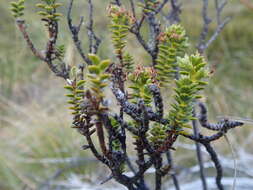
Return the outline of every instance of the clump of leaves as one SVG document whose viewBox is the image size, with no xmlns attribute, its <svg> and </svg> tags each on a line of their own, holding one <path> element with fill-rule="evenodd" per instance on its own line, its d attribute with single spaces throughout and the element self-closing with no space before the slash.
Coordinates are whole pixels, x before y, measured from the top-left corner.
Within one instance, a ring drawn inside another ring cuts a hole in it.
<svg viewBox="0 0 253 190">
<path fill-rule="evenodd" d="M 68 85 L 67 85 L 63 87 L 69 91 L 68 95 L 67 93 L 66 95 L 69 99 L 67 103 L 71 105 L 72 106 L 68 108 L 71 110 L 72 110 L 72 114 L 75 115 L 79 115 L 80 113 L 81 108 L 80 106 L 82 98 L 84 94 L 84 87 L 85 81 L 83 80 L 78 80 L 79 76 L 77 76 L 81 73 L 79 73 L 77 68 L 76 67 L 72 67 L 71 71 L 70 78 L 68 81 Z"/>
<path fill-rule="evenodd" d="M 131 26 L 134 21 L 134 19 L 130 13 L 125 9 L 115 5 L 110 5 L 108 9 L 108 13 L 110 20 L 111 18 L 111 23 L 109 26 L 110 29 L 112 33 L 112 42 L 114 46 L 116 55 L 121 59 L 122 53 L 123 55 L 123 50 L 126 45 L 126 38 L 129 33 L 130 26 Z"/>
<path fill-rule="evenodd" d="M 131 85 L 128 87 L 131 88 L 133 91 L 134 92 L 130 95 L 133 97 L 131 97 L 133 102 L 136 103 L 141 99 L 144 101 L 145 105 L 151 106 L 152 99 L 152 95 L 149 88 L 149 85 L 156 83 L 156 74 L 155 70 L 151 67 L 144 67 L 140 65 L 136 67 L 135 72 L 134 72 L 128 76 L 130 81 L 131 81 Z"/>
<path fill-rule="evenodd" d="M 174 88 L 176 95 L 174 96 L 175 102 L 171 105 L 173 109 L 169 112 L 169 117 L 171 124 L 175 129 L 180 131 L 183 128 L 187 128 L 191 127 L 187 123 L 191 120 L 196 119 L 192 117 L 193 105 L 195 101 L 202 97 L 197 93 L 201 90 L 203 90 L 203 87 L 208 84 L 205 80 L 208 76 L 208 71 L 205 67 L 207 63 L 203 60 L 205 59 L 197 53 L 197 54 L 190 56 L 186 55 L 182 58 L 178 58 L 178 62 L 180 77 L 179 79 L 175 81 L 176 85 L 176 88 Z"/>
<path fill-rule="evenodd" d="M 157 0 L 144 0 L 144 2 L 142 3 L 137 4 L 141 7 L 142 7 L 144 14 L 146 14 L 151 13 L 155 11 L 160 2 Z"/>
<path fill-rule="evenodd" d="M 20 0 L 16 2 L 11 2 L 11 7 L 12 15 L 16 18 L 22 17 L 24 14 L 24 8 L 25 8 L 24 4 L 25 0 Z"/>
<path fill-rule="evenodd" d="M 93 54 L 89 54 L 89 59 L 92 61 L 92 65 L 89 65 L 88 68 L 89 73 L 88 76 L 88 81 L 89 81 L 91 85 L 90 88 L 93 93 L 94 91 L 94 95 L 98 97 L 98 98 L 102 98 L 104 97 L 103 90 L 108 84 L 106 81 L 110 78 L 110 74 L 106 73 L 106 69 L 108 68 L 110 64 L 110 60 L 100 60 L 100 59 L 97 55 Z"/>
<path fill-rule="evenodd" d="M 153 125 L 149 131 L 149 139 L 152 143 L 153 146 L 157 148 L 157 147 L 161 146 L 161 145 L 166 139 L 168 135 L 168 128 L 169 130 L 168 126 L 156 123 L 154 124 Z"/>
<path fill-rule="evenodd" d="M 177 71 L 178 64 L 177 63 L 177 57 L 179 57 L 184 56 L 186 49 L 188 46 L 188 39 L 185 32 L 184 28 L 182 26 L 173 24 L 172 26 L 166 28 L 164 32 L 162 32 L 159 36 L 159 51 L 158 56 L 156 61 L 157 63 L 155 67 L 157 71 L 158 75 L 158 79 L 160 82 L 162 86 L 166 85 L 174 78 Z"/>
<path fill-rule="evenodd" d="M 42 20 L 48 21 L 49 20 L 54 21 L 58 21 L 60 17 L 64 16 L 60 13 L 58 13 L 57 14 L 56 9 L 62 6 L 62 4 L 61 3 L 57 3 L 57 0 L 40 0 L 45 3 L 39 3 L 35 5 L 39 8 L 43 10 L 38 12 L 38 13 L 41 17 L 42 15 Z"/>
</svg>

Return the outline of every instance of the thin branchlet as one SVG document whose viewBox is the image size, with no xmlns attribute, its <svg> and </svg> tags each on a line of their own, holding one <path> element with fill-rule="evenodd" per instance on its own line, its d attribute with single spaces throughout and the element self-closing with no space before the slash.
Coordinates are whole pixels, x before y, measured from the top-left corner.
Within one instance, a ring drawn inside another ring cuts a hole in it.
<svg viewBox="0 0 253 190">
<path fill-rule="evenodd" d="M 203 0 L 202 14 L 203 22 L 203 26 L 202 31 L 200 35 L 199 42 L 197 46 L 199 53 L 203 54 L 208 47 L 215 41 L 223 29 L 229 22 L 231 19 L 231 17 L 226 17 L 226 18 L 222 20 L 221 15 L 222 12 L 227 3 L 226 0 L 221 2 L 222 1 L 215 0 L 214 3 L 215 1 L 216 16 L 217 26 L 215 30 L 209 39 L 207 38 L 208 36 L 209 30 L 209 26 L 212 21 L 209 17 L 208 14 L 208 12 L 209 0 Z"/>
<path fill-rule="evenodd" d="M 83 23 L 83 17 L 81 17 L 79 24 L 77 26 L 73 25 L 72 21 L 72 17 L 71 16 L 74 0 L 70 0 L 69 3 L 68 11 L 67 15 L 68 25 L 71 32 L 73 41 L 78 51 L 78 52 L 83 60 L 84 61 L 89 65 L 91 64 L 91 62 L 87 56 L 87 54 L 86 56 L 82 47 L 82 44 L 79 38 L 79 34 L 81 27 Z"/>
<path fill-rule="evenodd" d="M 241 122 L 235 121 L 231 121 L 227 119 L 219 121 L 218 123 L 209 123 L 207 117 L 207 110 L 206 106 L 202 103 L 200 101 L 199 105 L 200 111 L 199 117 L 199 121 L 202 127 L 206 128 L 210 130 L 217 131 L 222 131 L 226 132 L 227 130 L 240 126 L 244 124 Z"/>
<path fill-rule="evenodd" d="M 92 0 L 88 0 L 89 14 L 89 20 L 87 28 L 89 43 L 89 53 L 93 53 L 96 54 L 98 50 L 99 46 L 101 42 L 101 39 L 97 37 L 94 31 L 94 22 L 93 13 L 94 11 Z"/>
<path fill-rule="evenodd" d="M 196 150 L 197 157 L 200 171 L 200 177 L 202 184 L 202 186 L 203 190 L 207 190 L 208 188 L 207 189 L 207 185 L 204 169 L 203 158 L 201 152 L 201 144 L 199 142 L 195 142 Z M 200 135 L 198 124 L 196 120 L 193 120 L 192 123 L 194 135 L 197 137 L 199 137 L 199 133 Z M 195 109 L 194 107 L 193 113 L 193 117 L 196 117 Z"/>
<path fill-rule="evenodd" d="M 217 154 L 214 149 L 210 144 L 211 143 L 202 143 L 206 149 L 210 156 L 215 166 L 217 174 L 216 177 L 216 182 L 218 190 L 224 190 L 224 188 L 221 182 L 222 176 L 223 176 L 223 172 L 221 164 L 218 158 Z"/>
</svg>

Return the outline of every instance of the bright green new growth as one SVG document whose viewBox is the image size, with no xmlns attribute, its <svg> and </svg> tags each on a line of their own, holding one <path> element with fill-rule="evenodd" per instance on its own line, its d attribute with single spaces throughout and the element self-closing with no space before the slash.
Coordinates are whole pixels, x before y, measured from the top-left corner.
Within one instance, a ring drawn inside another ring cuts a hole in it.
<svg viewBox="0 0 253 190">
<path fill-rule="evenodd" d="M 63 5 L 60 3 L 56 3 L 57 0 L 40 0 L 45 3 L 40 3 L 36 4 L 37 7 L 42 9 L 43 10 L 38 12 L 38 14 L 43 17 L 41 18 L 44 20 L 48 20 L 57 21 L 60 19 L 58 18 L 62 16 L 62 14 L 61 13 L 57 13 L 55 9 L 59 7 Z"/>
<path fill-rule="evenodd" d="M 193 104 L 195 100 L 202 97 L 197 93 L 208 83 L 204 81 L 208 76 L 208 72 L 205 67 L 207 63 L 205 62 L 203 57 L 198 54 L 190 56 L 186 55 L 182 58 L 178 58 L 177 62 L 178 62 L 180 77 L 176 82 L 176 87 L 174 90 L 176 94 L 174 98 L 176 102 L 172 104 L 172 109 L 169 114 L 169 118 L 171 127 L 176 130 L 180 131 L 184 128 L 189 127 L 188 122 L 195 119 L 192 115 L 193 108 Z"/>
<path fill-rule="evenodd" d="M 122 56 L 124 47 L 126 46 L 126 38 L 129 32 L 130 25 L 131 25 L 133 21 L 130 14 L 123 8 L 119 7 L 115 5 L 111 5 L 109 8 L 109 16 L 111 19 L 111 23 L 109 26 L 110 29 L 112 33 L 112 42 L 114 46 L 116 55 L 121 59 L 120 57 Z"/>
<path fill-rule="evenodd" d="M 92 65 L 89 65 L 88 68 L 89 73 L 88 76 L 88 80 L 91 86 L 90 88 L 93 93 L 94 91 L 95 96 L 100 99 L 104 97 L 103 90 L 108 84 L 105 82 L 109 79 L 110 75 L 111 74 L 106 73 L 106 70 L 110 64 L 110 60 L 103 60 L 101 61 L 99 57 L 97 55 L 93 54 L 89 54 L 88 56 L 92 63 Z"/>
<path fill-rule="evenodd" d="M 72 67 L 70 74 L 70 79 L 68 79 L 68 81 L 69 85 L 65 86 L 64 88 L 70 91 L 70 94 L 65 95 L 71 99 L 67 102 L 72 105 L 69 109 L 74 110 L 73 115 L 78 115 L 81 109 L 80 107 L 81 101 L 85 95 L 85 92 L 90 91 L 88 92 L 93 92 L 94 97 L 96 97 L 96 100 L 99 104 L 104 96 L 103 89 L 108 85 L 106 82 L 110 76 L 109 74 L 105 73 L 106 70 L 110 63 L 110 61 L 108 60 L 102 60 L 102 62 L 98 56 L 93 54 L 89 54 L 89 59 L 91 60 L 92 64 L 93 65 L 88 66 L 88 75 L 87 79 L 83 80 L 83 76 L 79 76 L 81 75 L 76 67 Z M 83 85 L 86 84 L 85 86 Z"/>
<path fill-rule="evenodd" d="M 24 15 L 24 11 L 23 13 L 25 6 L 24 8 L 24 4 L 25 0 L 20 0 L 16 2 L 11 2 L 10 5 L 11 3 L 11 7 L 12 15 L 16 18 L 18 18 Z"/>
<path fill-rule="evenodd" d="M 154 83 L 153 69 L 149 67 L 145 67 L 139 66 L 135 69 L 135 72 L 129 75 L 129 80 L 131 81 L 131 85 L 129 86 L 133 91 L 131 95 L 132 101 L 133 103 L 137 103 L 139 99 L 142 99 L 144 102 L 146 106 L 151 106 L 152 99 L 152 95 L 149 89 L 149 85 L 153 84 Z"/>
<path fill-rule="evenodd" d="M 69 84 L 63 87 L 69 91 L 69 93 L 64 96 L 66 96 L 71 99 L 66 102 L 72 106 L 68 108 L 73 111 L 72 114 L 75 115 L 79 115 L 80 113 L 81 108 L 80 107 L 81 101 L 84 94 L 84 90 L 83 90 L 85 82 L 84 80 L 79 80 L 77 79 L 81 77 L 78 76 L 78 71 L 76 67 L 72 67 L 70 74 L 70 78 L 68 81 Z"/>
<path fill-rule="evenodd" d="M 159 44 L 159 50 L 158 57 L 156 61 L 157 63 L 155 67 L 157 71 L 158 77 L 158 79 L 162 86 L 166 85 L 168 83 L 175 77 L 175 73 L 177 72 L 177 66 L 178 68 L 177 62 L 176 60 L 178 56 L 183 56 L 188 45 L 188 39 L 186 35 L 185 31 L 183 27 L 179 25 L 173 25 L 167 28 L 166 28 L 164 33 L 160 34 L 159 39 L 160 43 Z"/>
</svg>

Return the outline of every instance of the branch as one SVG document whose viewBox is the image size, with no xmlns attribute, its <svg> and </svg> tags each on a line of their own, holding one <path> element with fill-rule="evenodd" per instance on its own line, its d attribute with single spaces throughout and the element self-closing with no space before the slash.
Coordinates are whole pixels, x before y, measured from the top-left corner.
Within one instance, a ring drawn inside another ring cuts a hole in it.
<svg viewBox="0 0 253 190">
<path fill-rule="evenodd" d="M 207 13 L 208 11 L 208 4 L 209 0 L 201 0 L 203 1 L 202 16 L 203 20 L 203 24 L 202 33 L 201 31 L 199 42 L 198 49 L 201 54 L 203 54 L 204 50 L 206 49 L 205 45 L 205 41 L 207 37 L 208 33 L 209 25 L 211 23 L 211 19 L 209 18 Z"/>
<path fill-rule="evenodd" d="M 121 6 L 121 1 L 119 0 L 114 0 L 113 4 L 116 4 L 117 6 Z"/>
<path fill-rule="evenodd" d="M 145 162 L 135 176 L 131 178 L 132 183 L 134 183 L 142 177 L 140 176 L 144 176 L 143 175 L 146 171 L 147 170 L 151 167 L 153 163 L 152 160 L 148 160 L 150 161 Z"/>
<path fill-rule="evenodd" d="M 152 12 L 147 14 L 147 21 L 149 25 L 149 31 L 150 29 L 149 38 L 149 45 L 148 45 L 151 50 L 152 53 L 150 54 L 152 58 L 152 64 L 153 66 L 156 65 L 156 61 L 158 52 L 159 50 L 158 48 L 159 40 L 157 40 L 158 37 L 161 31 L 160 28 L 160 24 L 156 18 L 155 17 L 155 13 Z"/>
<path fill-rule="evenodd" d="M 129 102 L 126 97 L 124 93 L 120 90 L 112 87 L 112 91 L 117 100 L 123 108 L 124 112 L 130 116 L 136 121 L 141 122 L 140 112 L 138 106 L 135 104 Z M 160 116 L 156 113 L 153 112 L 151 108 L 146 108 L 147 110 L 148 119 L 152 121 L 154 121 L 158 122 L 162 124 L 167 124 L 170 122 L 166 119 L 160 118 Z"/>
<path fill-rule="evenodd" d="M 180 188 L 178 180 L 174 170 L 174 165 L 171 152 L 169 149 L 168 152 L 166 154 L 167 159 L 168 163 L 170 166 L 170 172 L 171 170 L 170 174 L 171 176 L 176 190 L 180 190 Z"/>
<path fill-rule="evenodd" d="M 133 0 L 129 0 L 131 8 L 132 13 L 134 18 L 136 19 L 136 14 L 134 2 Z"/>
<path fill-rule="evenodd" d="M 204 49 L 208 48 L 211 44 L 214 40 L 215 41 L 218 36 L 226 25 L 230 22 L 232 18 L 230 17 L 228 17 L 224 19 L 225 20 L 220 23 L 211 37 L 206 43 L 204 47 Z"/>
<path fill-rule="evenodd" d="M 23 35 L 24 38 L 28 46 L 31 50 L 34 55 L 38 58 L 43 61 L 45 61 L 45 56 L 40 52 L 36 49 L 31 39 L 30 38 L 29 34 L 27 32 L 26 28 L 27 28 L 24 20 L 19 19 L 16 21 L 19 29 Z"/>
<path fill-rule="evenodd" d="M 80 55 L 85 62 L 89 65 L 91 64 L 91 62 L 85 54 L 81 45 L 81 41 L 79 39 L 79 34 L 81 26 L 83 22 L 83 17 L 81 17 L 80 22 L 78 26 L 73 25 L 72 22 L 71 14 L 73 5 L 73 1 L 75 0 L 70 0 L 69 4 L 67 17 L 68 23 L 69 28 L 72 34 L 72 38 L 77 49 Z"/>
<path fill-rule="evenodd" d="M 88 0 L 89 8 L 89 23 L 87 27 L 88 32 L 89 44 L 89 52 L 92 53 L 96 54 L 98 50 L 99 46 L 101 42 L 101 39 L 98 38 L 95 33 L 93 27 L 94 23 L 93 18 L 93 5 L 92 0 Z M 95 43 L 92 41 L 95 40 Z"/>
<path fill-rule="evenodd" d="M 170 1 L 168 0 L 163 0 L 162 4 L 161 2 L 160 4 L 156 10 L 154 12 L 155 14 L 159 14 L 167 3 Z"/>
<path fill-rule="evenodd" d="M 164 108 L 163 101 L 160 90 L 156 85 L 150 85 L 149 88 L 152 93 L 154 100 L 156 111 L 158 115 L 162 118 L 163 116 L 163 110 Z"/>
<path fill-rule="evenodd" d="M 55 46 L 57 38 L 58 32 L 58 26 L 57 22 L 50 22 L 49 25 L 49 39 L 47 43 L 45 54 L 45 55 L 38 51 L 34 45 L 26 29 L 25 21 L 20 19 L 18 19 L 17 22 L 18 27 L 22 34 L 28 46 L 31 50 L 34 55 L 41 60 L 47 63 L 48 66 L 51 70 L 53 72 L 58 76 L 63 78 L 66 79 L 69 77 L 69 68 L 64 64 L 66 63 L 61 62 L 61 70 L 58 69 L 57 66 L 52 63 L 53 60 L 52 55 L 56 54 L 55 53 Z"/>
<path fill-rule="evenodd" d="M 200 144 L 197 142 L 195 142 L 197 156 L 200 172 L 200 177 L 202 184 L 203 190 L 207 190 L 207 184 L 205 176 L 204 169 L 203 159 L 202 157 Z M 193 120 L 192 123 L 194 134 L 197 137 L 199 137 L 199 130 L 196 120 Z M 194 107 L 193 113 L 193 117 L 195 117 L 196 116 L 195 109 Z"/>
<path fill-rule="evenodd" d="M 231 121 L 227 119 L 222 120 L 215 124 L 212 124 L 208 122 L 207 117 L 207 110 L 204 104 L 203 103 L 199 103 L 200 108 L 199 121 L 202 127 L 209 129 L 209 130 L 218 131 L 218 132 L 213 135 L 209 136 L 205 136 L 199 133 L 198 135 L 193 134 L 189 135 L 182 135 L 185 136 L 185 137 L 197 142 L 202 143 L 209 143 L 220 138 L 226 134 L 230 129 L 238 127 L 243 125 L 245 123 L 236 121 Z"/>
<path fill-rule="evenodd" d="M 148 45 L 146 41 L 144 40 L 142 35 L 141 34 L 140 30 L 145 19 L 146 18 L 145 15 L 142 15 L 142 17 L 138 22 L 137 20 L 131 29 L 130 27 L 130 32 L 134 34 L 136 37 L 136 38 L 141 45 L 148 54 L 152 57 L 152 50 Z"/>
<path fill-rule="evenodd" d="M 216 15 L 217 27 L 215 31 L 212 35 L 207 41 L 207 39 L 209 24 L 211 23 L 211 19 L 207 16 L 208 2 L 210 0 L 203 0 L 203 4 L 202 15 L 204 23 L 202 31 L 200 37 L 199 43 L 197 47 L 199 52 L 199 53 L 203 54 L 206 49 L 211 45 L 213 41 L 215 41 L 218 36 L 226 25 L 227 24 L 228 24 L 231 19 L 231 17 L 226 17 L 222 22 L 221 18 L 221 14 L 227 2 L 226 0 L 220 3 L 220 1 L 216 0 L 215 1 Z"/>
<path fill-rule="evenodd" d="M 224 188 L 221 182 L 221 181 L 223 174 L 222 166 L 221 165 L 217 155 L 213 148 L 210 144 L 211 143 L 202 143 L 205 147 L 207 151 L 211 157 L 212 160 L 215 166 L 217 174 L 216 179 L 217 188 L 220 190 L 224 190 Z"/>
<path fill-rule="evenodd" d="M 117 119 L 117 121 L 121 126 L 122 127 L 126 129 L 132 133 L 132 134 L 137 135 L 138 135 L 138 131 L 132 126 L 131 126 L 128 124 L 122 119 L 121 118 L 121 117 L 116 114 L 113 116 L 116 121 Z"/>
<path fill-rule="evenodd" d="M 161 156 L 162 155 L 157 155 L 155 161 L 154 165 L 155 169 L 155 190 L 161 190 L 162 186 L 162 173 L 161 169 L 163 160 Z"/>
<path fill-rule="evenodd" d="M 243 124 L 242 122 L 226 120 L 226 119 L 214 124 L 213 123 L 209 123 L 207 117 L 207 110 L 206 106 L 202 103 L 199 103 L 200 110 L 199 121 L 202 127 L 206 128 L 210 130 L 217 131 L 226 131 L 230 129 L 234 128 L 238 126 L 242 126 Z"/>
</svg>

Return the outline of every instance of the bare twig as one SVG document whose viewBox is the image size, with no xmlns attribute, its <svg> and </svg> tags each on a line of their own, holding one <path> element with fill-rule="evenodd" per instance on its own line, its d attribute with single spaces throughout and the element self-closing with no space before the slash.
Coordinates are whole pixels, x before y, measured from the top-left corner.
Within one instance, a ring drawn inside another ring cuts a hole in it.
<svg viewBox="0 0 253 190">
<path fill-rule="evenodd" d="M 163 0 L 163 2 L 159 4 L 158 8 L 153 12 L 156 14 L 157 14 L 161 12 L 164 7 L 169 1 L 170 0 Z"/>
<path fill-rule="evenodd" d="M 172 154 L 170 150 L 166 153 L 166 155 L 168 163 L 170 166 L 170 174 L 171 176 L 176 190 L 180 190 L 180 188 L 178 180 L 174 170 L 174 165 L 172 157 Z"/>
<path fill-rule="evenodd" d="M 208 8 L 209 0 L 203 0 L 202 16 L 203 20 L 203 27 L 202 31 L 200 35 L 200 41 L 199 39 L 198 49 L 201 54 L 203 53 L 206 48 L 205 45 L 205 41 L 207 37 L 209 26 L 210 22 L 211 24 L 211 20 L 208 16 Z"/>
<path fill-rule="evenodd" d="M 18 19 L 17 22 L 18 27 L 21 32 L 22 33 L 24 38 L 27 43 L 27 44 L 35 56 L 39 58 L 40 60 L 45 61 L 45 56 L 40 52 L 36 49 L 33 43 L 30 38 L 29 34 L 27 33 L 25 21 L 20 19 Z"/>
<path fill-rule="evenodd" d="M 203 54 L 204 52 L 216 39 L 226 25 L 231 19 L 231 17 L 226 17 L 222 22 L 221 15 L 221 14 L 223 10 L 227 3 L 227 1 L 226 0 L 222 2 L 221 2 L 217 0 L 213 1 L 215 2 L 216 14 L 217 27 L 216 29 L 209 39 L 207 39 L 207 37 L 209 29 L 209 24 L 210 24 L 212 20 L 208 17 L 208 4 L 209 0 L 203 0 L 203 5 L 202 12 L 203 22 L 204 22 L 202 31 L 200 37 L 199 42 L 197 47 L 199 52 L 199 53 Z"/>
<path fill-rule="evenodd" d="M 134 18 L 136 19 L 136 14 L 135 5 L 133 0 L 129 0 L 131 8 L 131 12 L 132 12 Z"/>
<path fill-rule="evenodd" d="M 222 167 L 219 160 L 217 155 L 213 148 L 210 144 L 211 143 L 203 143 L 203 144 L 205 147 L 207 151 L 211 157 L 212 160 L 215 166 L 217 174 L 216 179 L 217 188 L 220 190 L 223 190 L 224 188 L 221 182 L 221 181 L 223 174 Z"/>
<path fill-rule="evenodd" d="M 89 52 L 92 53 L 96 54 L 98 50 L 99 46 L 101 42 L 101 39 L 97 37 L 94 31 L 93 27 L 94 23 L 93 18 L 93 5 L 92 0 L 88 0 L 89 8 L 89 22 L 87 28 L 88 32 L 89 44 Z M 95 40 L 95 44 L 94 42 Z"/>
<path fill-rule="evenodd" d="M 73 5 L 73 1 L 75 0 L 70 0 L 69 4 L 67 17 L 68 23 L 69 28 L 72 34 L 72 38 L 77 49 L 79 53 L 82 58 L 87 64 L 91 64 L 91 62 L 85 54 L 82 47 L 81 42 L 79 38 L 79 36 L 80 28 L 83 22 L 83 17 L 81 17 L 80 22 L 78 26 L 73 25 L 72 22 L 71 14 Z"/>
<path fill-rule="evenodd" d="M 197 157 L 200 171 L 200 176 L 202 184 L 203 190 L 207 190 L 207 184 L 204 171 L 203 159 L 202 157 L 200 144 L 197 142 L 195 142 L 196 148 Z M 193 120 L 192 123 L 194 134 L 197 137 L 199 137 L 199 131 L 196 120 Z M 196 114 L 195 113 L 195 108 L 193 111 L 193 116 L 194 118 Z"/>
</svg>

